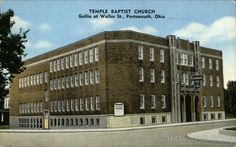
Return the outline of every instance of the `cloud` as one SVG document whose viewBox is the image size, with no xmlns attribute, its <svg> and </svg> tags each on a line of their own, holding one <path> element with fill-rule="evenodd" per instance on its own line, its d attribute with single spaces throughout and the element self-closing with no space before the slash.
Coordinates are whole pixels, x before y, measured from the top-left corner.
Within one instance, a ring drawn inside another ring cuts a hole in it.
<svg viewBox="0 0 236 147">
<path fill-rule="evenodd" d="M 38 28 L 42 31 L 49 31 L 51 28 L 52 27 L 48 24 L 46 23 L 42 23 L 38 25 Z"/>
<path fill-rule="evenodd" d="M 195 22 L 193 22 L 186 26 L 172 33 L 180 37 L 185 38 L 192 38 L 196 40 L 200 40 L 202 44 L 209 44 L 210 41 L 213 40 L 217 39 L 219 41 L 223 41 L 236 38 L 236 32 L 235 34 L 236 28 L 236 20 L 234 17 L 226 16 L 228 17 L 224 17 L 215 21 L 210 25 L 208 26 Z"/>
<path fill-rule="evenodd" d="M 121 30 L 132 30 L 133 31 L 145 33 L 149 34 L 153 34 L 153 35 L 157 33 L 157 30 L 154 28 L 150 26 L 146 26 L 142 28 L 138 28 L 134 26 L 130 26 L 130 27 L 121 28 Z"/>
<path fill-rule="evenodd" d="M 16 23 L 13 25 L 13 31 L 19 31 L 21 27 L 24 31 L 25 30 L 30 29 L 28 28 L 32 25 L 30 23 L 25 20 L 24 20 L 17 16 L 14 16 L 10 19 Z"/>
<path fill-rule="evenodd" d="M 106 27 L 114 23 L 114 20 L 109 18 L 100 18 L 98 19 L 92 19 L 90 22 L 94 28 L 101 28 Z"/>
<path fill-rule="evenodd" d="M 40 40 L 36 42 L 33 46 L 33 48 L 37 49 L 41 49 L 50 48 L 53 46 L 52 43 L 51 43 L 48 41 L 42 40 Z"/>
<path fill-rule="evenodd" d="M 228 80 L 236 80 L 236 69 L 231 67 L 233 63 L 235 67 L 236 61 L 236 17 L 226 16 L 214 21 L 213 23 L 209 25 L 205 25 L 197 22 L 193 22 L 182 28 L 173 32 L 172 34 L 176 35 L 179 37 L 192 40 L 199 40 L 201 44 L 201 45 L 209 47 L 223 50 L 223 60 L 224 66 L 223 64 L 224 72 L 224 86 L 226 86 Z"/>
</svg>

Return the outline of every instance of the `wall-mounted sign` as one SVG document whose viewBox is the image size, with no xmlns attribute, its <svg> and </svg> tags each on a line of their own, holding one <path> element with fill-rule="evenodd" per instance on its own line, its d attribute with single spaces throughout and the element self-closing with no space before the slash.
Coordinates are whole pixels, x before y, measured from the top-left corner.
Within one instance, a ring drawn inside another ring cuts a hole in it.
<svg viewBox="0 0 236 147">
<path fill-rule="evenodd" d="M 124 116 L 124 104 L 122 103 L 115 103 L 114 106 L 114 116 Z"/>
</svg>

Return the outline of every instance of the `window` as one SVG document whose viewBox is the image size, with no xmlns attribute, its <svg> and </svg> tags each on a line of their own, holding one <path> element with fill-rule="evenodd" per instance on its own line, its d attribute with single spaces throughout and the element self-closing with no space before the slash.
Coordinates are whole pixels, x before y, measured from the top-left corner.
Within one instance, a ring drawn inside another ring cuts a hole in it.
<svg viewBox="0 0 236 147">
<path fill-rule="evenodd" d="M 98 96 L 96 96 L 96 110 L 100 110 L 100 97 Z"/>
<path fill-rule="evenodd" d="M 36 75 L 33 75 L 33 85 L 36 85 Z M 24 84 L 23 83 L 23 85 L 24 85 Z"/>
<path fill-rule="evenodd" d="M 61 78 L 59 78 L 61 77 L 57 78 L 57 83 L 59 91 L 61 88 Z"/>
<path fill-rule="evenodd" d="M 66 61 L 66 69 L 70 68 L 69 67 L 69 56 L 67 56 L 65 57 Z"/>
<path fill-rule="evenodd" d="M 96 118 L 96 125 L 99 126 L 100 124 L 100 119 L 98 118 Z"/>
<path fill-rule="evenodd" d="M 140 125 L 144 125 L 145 123 L 145 117 L 140 117 Z"/>
<path fill-rule="evenodd" d="M 60 71 L 60 59 L 58 59 L 56 60 L 57 64 L 57 71 Z"/>
<path fill-rule="evenodd" d="M 90 125 L 93 126 L 94 126 L 94 119 L 92 117 L 90 120 Z"/>
<path fill-rule="evenodd" d="M 40 78 L 39 81 L 40 79 L 39 83 L 42 84 L 43 82 L 43 73 L 41 73 L 39 74 Z M 29 77 L 27 77 L 27 86 L 29 86 Z"/>
<path fill-rule="evenodd" d="M 139 67 L 139 82 L 143 82 L 144 80 L 144 71 L 143 67 Z"/>
<path fill-rule="evenodd" d="M 77 67 L 78 65 L 78 54 L 76 52 L 74 55 L 74 66 Z"/>
<path fill-rule="evenodd" d="M 74 75 L 71 75 L 70 78 L 70 87 L 72 87 L 73 89 L 74 85 Z"/>
<path fill-rule="evenodd" d="M 83 52 L 79 52 L 79 65 L 82 65 L 83 63 Z"/>
<path fill-rule="evenodd" d="M 165 71 L 163 70 L 161 70 L 161 83 L 165 83 Z"/>
<path fill-rule="evenodd" d="M 50 64 L 50 73 L 53 72 L 53 62 L 51 60 L 49 64 Z"/>
<path fill-rule="evenodd" d="M 189 66 L 193 66 L 193 55 L 188 55 L 188 62 Z"/>
<path fill-rule="evenodd" d="M 88 118 L 85 118 L 85 126 L 88 126 L 89 125 L 89 121 Z"/>
<path fill-rule="evenodd" d="M 164 108 L 162 109 L 166 108 L 166 99 L 165 95 L 161 95 L 161 108 Z"/>
<path fill-rule="evenodd" d="M 94 74 L 93 70 L 90 70 L 90 75 L 89 73 L 90 80 L 90 84 L 94 84 Z"/>
<path fill-rule="evenodd" d="M 89 105 L 90 107 L 89 102 L 89 98 L 85 98 L 85 107 L 86 111 L 89 111 Z"/>
<path fill-rule="evenodd" d="M 70 101 L 68 100 L 66 100 L 66 109 L 68 113 L 70 110 Z"/>
<path fill-rule="evenodd" d="M 219 60 L 215 60 L 216 68 L 216 70 L 219 70 Z"/>
<path fill-rule="evenodd" d="M 206 77 L 207 76 L 203 75 L 203 86 L 206 86 Z"/>
<path fill-rule="evenodd" d="M 53 80 L 50 80 L 50 89 L 52 92 L 53 88 Z"/>
<path fill-rule="evenodd" d="M 44 99 L 47 103 L 48 99 L 48 91 L 44 91 Z"/>
<path fill-rule="evenodd" d="M 209 115 L 211 116 L 211 120 L 215 120 L 215 115 L 216 114 L 212 113 Z"/>
<path fill-rule="evenodd" d="M 217 96 L 217 107 L 221 107 L 221 97 L 219 96 Z"/>
<path fill-rule="evenodd" d="M 75 99 L 75 111 L 79 111 L 79 99 Z"/>
<path fill-rule="evenodd" d="M 48 81 L 48 73 L 46 71 L 44 74 L 44 82 L 47 83 Z M 32 75 L 31 77 L 31 83 L 32 81 Z M 31 84 L 32 86 L 32 83 Z"/>
<path fill-rule="evenodd" d="M 202 103 L 203 107 L 206 107 L 207 105 L 207 100 L 206 96 L 203 96 Z"/>
<path fill-rule="evenodd" d="M 62 85 L 61 86 L 63 90 L 65 87 L 65 77 L 62 77 L 61 79 L 61 83 Z"/>
<path fill-rule="evenodd" d="M 94 58 L 94 54 L 93 49 L 92 47 L 89 51 L 89 57 L 90 63 L 93 63 Z"/>
<path fill-rule="evenodd" d="M 143 60 L 143 46 L 138 46 L 138 58 L 139 60 Z"/>
<path fill-rule="evenodd" d="M 185 76 L 185 85 L 189 85 L 189 74 L 186 73 Z"/>
<path fill-rule="evenodd" d="M 150 48 L 150 61 L 154 61 L 154 48 Z"/>
<path fill-rule="evenodd" d="M 70 55 L 70 67 L 71 69 L 74 65 L 74 55 Z"/>
<path fill-rule="evenodd" d="M 48 81 L 47 71 L 46 73 L 45 71 L 45 83 L 49 82 Z M 33 75 L 30 76 L 31 86 L 33 86 Z M 21 86 L 22 88 L 22 78 L 20 79 L 21 83 L 20 82 Z"/>
<path fill-rule="evenodd" d="M 75 83 L 75 87 L 78 87 L 78 82 L 79 78 L 78 80 L 78 74 L 73 75 L 76 77 L 74 77 Z"/>
<path fill-rule="evenodd" d="M 85 85 L 88 85 L 89 80 L 88 82 L 89 79 L 87 70 L 86 72 L 85 70 L 84 75 Z"/>
<path fill-rule="evenodd" d="M 90 108 L 93 112 L 94 110 L 94 97 L 91 97 L 90 100 Z"/>
<path fill-rule="evenodd" d="M 156 99 L 155 95 L 151 95 L 151 109 L 155 109 L 156 107 Z"/>
<path fill-rule="evenodd" d="M 162 116 L 162 123 L 166 123 L 167 121 L 167 116 Z"/>
<path fill-rule="evenodd" d="M 59 100 L 58 103 L 58 112 L 61 112 L 61 100 Z"/>
<path fill-rule="evenodd" d="M 180 57 L 180 65 L 184 65 L 184 54 L 181 54 Z"/>
<path fill-rule="evenodd" d="M 179 53 L 176 53 L 176 64 L 179 64 Z"/>
<path fill-rule="evenodd" d="M 214 76 L 210 75 L 210 80 L 209 80 L 211 88 L 213 85 L 213 77 Z"/>
<path fill-rule="evenodd" d="M 83 75 L 80 71 L 79 76 L 79 83 L 81 87 L 83 84 Z"/>
<path fill-rule="evenodd" d="M 57 105 L 57 101 L 54 101 L 54 112 L 57 112 L 57 107 L 58 109 Z"/>
<path fill-rule="evenodd" d="M 218 120 L 222 119 L 222 113 L 218 113 Z"/>
<path fill-rule="evenodd" d="M 209 58 L 209 69 L 212 69 L 212 60 L 213 59 Z"/>
<path fill-rule="evenodd" d="M 65 112 L 65 100 L 62 100 L 62 112 Z"/>
<path fill-rule="evenodd" d="M 207 114 L 204 114 L 204 121 L 207 121 L 208 119 L 208 118 Z"/>
<path fill-rule="evenodd" d="M 54 106 L 53 104 L 55 103 L 52 101 L 50 101 L 50 112 L 53 112 Z M 33 105 L 34 107 L 34 104 Z"/>
<path fill-rule="evenodd" d="M 152 119 L 152 124 L 156 124 L 157 122 L 156 116 L 152 116 L 151 121 Z"/>
<path fill-rule="evenodd" d="M 88 62 L 88 50 L 85 50 L 84 53 L 84 63 L 87 64 Z"/>
<path fill-rule="evenodd" d="M 143 94 L 140 94 L 140 109 L 145 109 L 145 98 Z"/>
<path fill-rule="evenodd" d="M 53 71 L 56 72 L 57 70 L 57 64 L 55 59 L 53 62 Z"/>
<path fill-rule="evenodd" d="M 54 81 L 54 90 L 57 90 L 57 79 L 52 80 Z"/>
<path fill-rule="evenodd" d="M 80 110 L 83 111 L 84 109 L 84 99 L 82 98 L 80 98 Z"/>
<path fill-rule="evenodd" d="M 186 54 L 184 54 L 184 61 L 183 65 L 188 65 L 188 55 Z"/>
<path fill-rule="evenodd" d="M 69 76 L 66 76 L 66 88 L 69 88 L 70 81 L 69 83 L 70 80 Z"/>
<path fill-rule="evenodd" d="M 37 83 L 35 84 L 39 85 L 39 80 L 40 78 L 38 73 L 37 76 Z M 26 81 L 26 76 L 25 79 Z"/>
<path fill-rule="evenodd" d="M 205 68 L 205 57 L 203 57 L 202 56 L 201 61 L 202 68 Z"/>
<path fill-rule="evenodd" d="M 64 70 L 64 57 L 62 57 L 61 60 L 61 70 Z"/>
<path fill-rule="evenodd" d="M 163 63 L 164 63 L 164 50 L 162 48 L 160 51 L 160 62 Z"/>
<path fill-rule="evenodd" d="M 98 62 L 99 60 L 99 48 L 97 47 L 93 50 L 95 50 L 95 62 Z"/>
<path fill-rule="evenodd" d="M 216 86 L 219 87 L 220 85 L 219 76 L 216 76 Z"/>
<path fill-rule="evenodd" d="M 155 70 L 154 69 L 150 69 L 150 82 L 153 83 L 155 82 Z"/>
<path fill-rule="evenodd" d="M 214 105 L 214 97 L 212 95 L 210 98 L 210 105 L 213 109 Z"/>
<path fill-rule="evenodd" d="M 100 80 L 100 74 L 98 69 L 95 69 L 95 83 L 98 84 L 99 84 Z"/>
<path fill-rule="evenodd" d="M 71 111 L 73 112 L 75 107 L 75 103 L 74 99 L 71 99 Z"/>
<path fill-rule="evenodd" d="M 80 126 L 83 126 L 83 120 L 84 119 L 80 118 Z"/>
</svg>

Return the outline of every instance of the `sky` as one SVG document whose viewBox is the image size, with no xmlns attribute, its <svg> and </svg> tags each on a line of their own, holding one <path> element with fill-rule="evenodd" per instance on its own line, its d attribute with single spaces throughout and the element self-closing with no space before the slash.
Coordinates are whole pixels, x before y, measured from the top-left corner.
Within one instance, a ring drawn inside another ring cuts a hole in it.
<svg viewBox="0 0 236 147">
<path fill-rule="evenodd" d="M 223 52 L 224 84 L 225 88 L 227 83 L 230 80 L 236 80 L 236 3 L 232 0 L 194 0 L 190 1 L 184 0 L 161 0 L 157 1 L 153 0 L 115 0 L 111 1 L 107 0 L 69 0 L 65 1 L 61 0 L 3 0 L 0 5 L 0 11 L 4 12 L 11 8 L 15 13 L 13 20 L 16 22 L 12 31 L 19 32 L 19 28 L 30 29 L 30 31 L 27 35 L 26 51 L 28 55 L 24 58 L 27 59 L 43 53 L 47 52 L 90 36 L 99 32 L 115 30 L 132 30 L 164 37 L 168 35 L 175 35 L 178 37 L 191 41 L 200 40 L 200 45 L 224 51 Z M 116 18 L 111 19 L 91 18 L 78 18 L 79 14 L 88 14 L 93 16 L 94 14 L 89 13 L 89 9 L 108 9 L 109 12 L 112 9 L 131 9 L 132 13 L 136 9 L 148 9 L 155 10 L 155 13 L 166 17 L 165 18 L 151 19 L 130 19 L 126 18 L 122 19 Z"/>
</svg>

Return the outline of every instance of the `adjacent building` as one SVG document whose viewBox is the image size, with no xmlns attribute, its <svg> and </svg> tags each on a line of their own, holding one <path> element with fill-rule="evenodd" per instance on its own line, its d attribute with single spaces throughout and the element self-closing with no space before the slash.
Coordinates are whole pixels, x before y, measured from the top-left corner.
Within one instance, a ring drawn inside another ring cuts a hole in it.
<svg viewBox="0 0 236 147">
<path fill-rule="evenodd" d="M 224 119 L 225 115 L 224 110 L 223 79 L 223 60 L 221 51 L 200 46 L 198 41 L 190 42 L 171 35 L 164 38 L 136 32 L 132 31 L 110 31 L 100 33 L 68 45 L 32 58 L 25 61 L 26 70 L 15 77 L 11 85 L 10 96 L 11 96 L 10 123 L 11 128 L 102 128 L 125 127 L 145 125 L 153 125 L 169 123 L 199 121 Z"/>
</svg>

